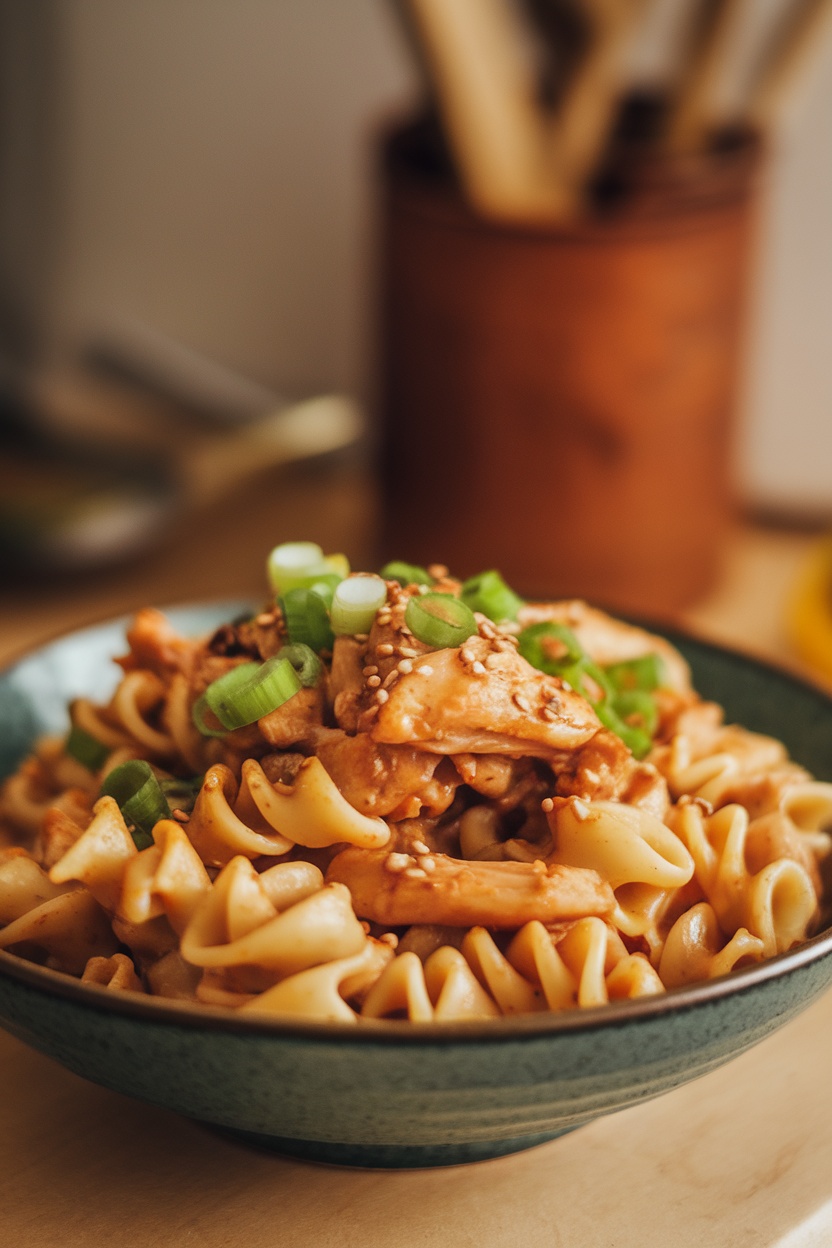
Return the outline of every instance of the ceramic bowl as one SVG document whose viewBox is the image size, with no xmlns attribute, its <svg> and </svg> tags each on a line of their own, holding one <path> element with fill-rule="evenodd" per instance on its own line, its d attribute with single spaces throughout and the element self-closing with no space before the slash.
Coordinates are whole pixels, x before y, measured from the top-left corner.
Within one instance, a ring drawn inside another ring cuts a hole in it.
<svg viewBox="0 0 832 1248">
<path fill-rule="evenodd" d="M 467 1162 L 524 1149 L 696 1078 L 733 1058 L 787 1022 L 823 992 L 832 980 L 832 931 L 827 930 L 788 954 L 710 982 L 600 1008 L 465 1024 L 404 1025 L 393 1021 L 335 1025 L 236 1017 L 230 1012 L 107 991 L 0 952 L 0 1024 L 27 1043 L 95 1083 L 168 1108 L 287 1154 L 333 1163 L 382 1167 L 424 1166 Z M 832 780 L 832 698 L 793 676 L 742 655 L 673 634 L 692 666 L 698 689 L 725 705 L 728 718 L 783 739 L 794 757 L 821 779 Z M 65 729 L 67 699 L 82 693 L 106 698 L 116 679 L 110 658 L 124 649 L 122 620 L 72 634 L 40 649 L 0 674 L 0 776 L 12 770 L 38 734 Z M 180 630 L 197 635 L 235 614 L 240 604 L 225 603 L 168 612 Z"/>
</svg>

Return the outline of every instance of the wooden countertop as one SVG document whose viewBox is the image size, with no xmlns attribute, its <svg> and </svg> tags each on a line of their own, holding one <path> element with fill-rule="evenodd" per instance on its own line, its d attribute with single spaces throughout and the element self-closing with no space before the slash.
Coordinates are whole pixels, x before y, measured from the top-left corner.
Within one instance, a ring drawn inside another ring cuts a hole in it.
<svg viewBox="0 0 832 1248">
<path fill-rule="evenodd" d="M 494 1248 L 576 1246 L 789 1248 L 832 1244 L 832 1083 L 826 1078 L 832 999 L 828 994 L 796 1020 L 728 1066 L 658 1099 L 607 1118 L 527 1153 L 467 1167 L 417 1172 L 350 1171 L 304 1164 L 244 1148 L 203 1127 L 89 1084 L 0 1032 L 0 1242 L 14 1248 L 82 1248 L 110 1241 L 141 1248 L 176 1245 L 312 1248 Z M 374 493 L 359 465 L 345 466 L 270 479 L 210 512 L 189 518 L 164 547 L 137 564 L 88 580 L 0 586 L 0 660 L 64 630 L 145 604 L 262 593 L 264 556 L 276 541 L 303 536 L 351 553 L 356 565 L 373 555 Z M 809 537 L 739 525 L 726 546 L 723 574 L 710 597 L 683 615 L 684 621 L 721 640 L 790 659 L 782 624 L 783 601 Z"/>
</svg>

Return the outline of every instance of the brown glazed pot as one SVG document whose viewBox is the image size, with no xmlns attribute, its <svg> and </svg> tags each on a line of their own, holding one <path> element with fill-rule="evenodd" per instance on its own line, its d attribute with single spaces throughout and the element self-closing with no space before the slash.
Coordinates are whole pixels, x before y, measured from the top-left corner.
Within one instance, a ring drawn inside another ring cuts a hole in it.
<svg viewBox="0 0 832 1248">
<path fill-rule="evenodd" d="M 462 576 L 493 566 L 527 596 L 580 596 L 621 609 L 664 615 L 692 602 L 712 584 L 732 506 L 732 446 L 760 152 L 753 140 L 738 141 L 699 164 L 630 167 L 630 190 L 604 211 L 565 227 L 519 227 L 483 221 L 468 208 L 450 179 L 424 167 L 417 128 L 397 132 L 385 147 L 383 166 L 384 212 L 381 391 L 382 556 L 417 562 L 441 560 Z"/>
</svg>

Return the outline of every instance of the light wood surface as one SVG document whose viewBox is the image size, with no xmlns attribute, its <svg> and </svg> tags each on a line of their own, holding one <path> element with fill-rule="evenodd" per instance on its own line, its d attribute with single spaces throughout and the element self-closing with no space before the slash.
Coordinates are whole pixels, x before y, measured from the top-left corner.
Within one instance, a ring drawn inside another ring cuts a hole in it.
<svg viewBox="0 0 832 1248">
<path fill-rule="evenodd" d="M 832 1083 L 826 1078 L 832 999 L 828 994 L 796 1020 L 728 1066 L 654 1101 L 622 1112 L 527 1153 L 467 1167 L 396 1173 L 342 1170 L 299 1163 L 241 1147 L 209 1129 L 86 1083 L 0 1032 L 0 1244 L 9 1248 L 87 1248 L 110 1242 L 141 1248 L 190 1244 L 206 1248 L 337 1248 L 609 1248 L 666 1247 L 812 1248 L 832 1242 Z M 373 557 L 374 493 L 359 465 L 335 469 L 269 478 L 224 507 L 187 520 L 166 547 L 137 565 L 89 581 L 0 587 L 0 660 L 67 628 L 143 604 L 262 592 L 264 555 L 278 539 L 309 537 L 350 552 L 357 564 Z M 726 549 L 722 577 L 710 597 L 686 614 L 689 623 L 719 639 L 790 659 L 782 628 L 782 605 L 808 536 L 739 526 Z"/>
</svg>

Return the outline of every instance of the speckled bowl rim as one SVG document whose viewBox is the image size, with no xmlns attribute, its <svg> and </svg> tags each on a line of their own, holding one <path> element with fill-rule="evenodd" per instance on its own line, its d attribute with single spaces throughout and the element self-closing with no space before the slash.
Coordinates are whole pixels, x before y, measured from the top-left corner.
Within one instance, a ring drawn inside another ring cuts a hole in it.
<svg viewBox="0 0 832 1248">
<path fill-rule="evenodd" d="M 792 950 L 713 979 L 667 990 L 663 993 L 595 1006 L 484 1020 L 412 1023 L 401 1020 L 360 1019 L 357 1023 L 286 1018 L 268 1015 L 243 1014 L 231 1009 L 157 997 L 91 984 L 0 950 L 0 975 L 45 994 L 84 1006 L 96 1012 L 184 1028 L 330 1042 L 406 1045 L 497 1043 L 596 1030 L 693 1010 L 756 989 L 832 955 L 832 926 L 828 926 Z M 666 620 L 638 622 L 661 635 L 685 641 L 786 679 L 821 697 L 832 708 L 832 688 L 790 664 L 717 642 L 693 629 Z M 129 623 L 134 611 L 94 618 L 68 631 L 60 631 L 17 653 L 0 667 L 0 677 L 50 645 L 84 630 Z M 222 613 L 253 609 L 250 601 L 218 599 L 170 604 L 158 608 L 163 612 L 216 610 Z"/>
</svg>

